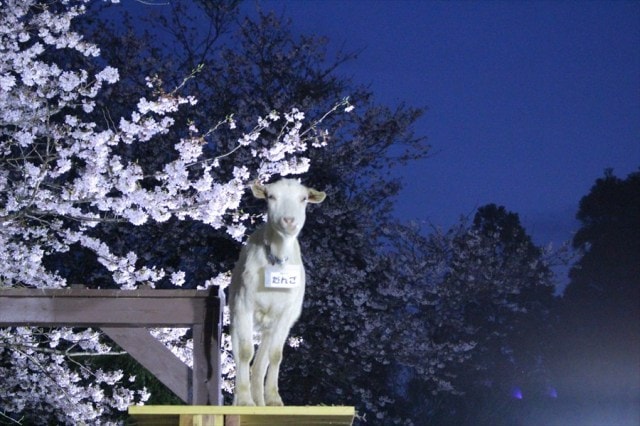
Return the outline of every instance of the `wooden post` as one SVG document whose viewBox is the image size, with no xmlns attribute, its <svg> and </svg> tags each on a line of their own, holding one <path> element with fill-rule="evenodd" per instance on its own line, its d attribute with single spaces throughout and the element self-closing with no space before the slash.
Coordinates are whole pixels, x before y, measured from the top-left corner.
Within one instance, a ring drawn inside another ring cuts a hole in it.
<svg viewBox="0 0 640 426">
<path fill-rule="evenodd" d="M 0 327 L 25 326 L 42 326 L 59 327 L 63 326 L 99 328 L 137 360 L 186 403 L 197 405 L 221 405 L 222 401 L 220 389 L 220 351 L 221 319 L 224 296 L 201 290 L 98 290 L 73 288 L 63 289 L 11 289 L 0 289 Z M 193 369 L 188 367 L 148 332 L 148 327 L 192 327 L 194 342 Z"/>
</svg>

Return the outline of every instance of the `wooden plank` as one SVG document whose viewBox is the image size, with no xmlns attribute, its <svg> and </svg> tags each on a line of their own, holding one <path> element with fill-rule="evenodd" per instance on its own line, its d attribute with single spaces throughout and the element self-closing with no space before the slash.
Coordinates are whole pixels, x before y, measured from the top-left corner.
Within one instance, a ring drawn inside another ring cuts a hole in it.
<svg viewBox="0 0 640 426">
<path fill-rule="evenodd" d="M 185 364 L 164 345 L 152 336 L 147 329 L 137 328 L 119 328 L 103 327 L 102 330 L 112 339 L 166 386 L 183 401 L 188 404 L 193 402 L 192 390 L 190 386 L 193 375 L 192 369 Z"/>
<path fill-rule="evenodd" d="M 180 415 L 156 415 L 154 416 L 138 416 L 132 417 L 124 424 L 132 426 L 175 426 L 180 424 Z"/>
<path fill-rule="evenodd" d="M 129 413 L 135 420 L 144 421 L 153 418 L 166 418 L 166 416 L 176 416 L 193 419 L 199 416 L 225 415 L 225 426 L 237 425 L 246 426 L 285 425 L 305 425 L 309 426 L 330 424 L 337 425 L 351 425 L 355 416 L 355 408 L 348 406 L 300 406 L 266 407 L 211 406 L 133 406 L 129 407 Z"/>
<path fill-rule="evenodd" d="M 149 415 L 135 416 L 125 424 L 136 426 L 194 426 L 198 425 L 211 426 L 225 426 L 225 415 L 190 415 L 186 414 L 180 415 L 174 414 L 176 415 Z"/>
<path fill-rule="evenodd" d="M 205 317 L 206 305 L 212 301 L 208 291 L 182 290 L 135 290 L 131 291 L 70 289 L 55 290 L 1 289 L 0 294 L 0 326 L 25 326 L 29 325 L 48 326 L 101 327 L 101 325 L 119 327 L 125 326 L 142 327 L 183 327 L 204 323 Z"/>
<path fill-rule="evenodd" d="M 341 426 L 352 426 L 354 417 L 350 416 L 317 415 L 313 416 L 287 415 L 271 415 L 267 416 L 253 415 L 226 415 L 224 426 L 302 426 L 324 426 L 328 425 Z"/>
<path fill-rule="evenodd" d="M 72 287 L 53 289 L 11 288 L 0 288 L 0 295 L 8 297 L 42 297 L 46 298 L 55 297 L 85 297 L 108 298 L 119 298 L 123 297 L 132 298 L 200 298 L 204 299 L 208 298 L 211 294 L 209 290 L 177 289 L 155 289 L 147 288 L 131 290 L 105 289 L 93 289 L 82 287 Z"/>
<path fill-rule="evenodd" d="M 323 414 L 340 416 L 347 415 L 355 416 L 355 408 L 352 406 L 283 406 L 277 407 L 273 406 L 236 406 L 182 405 L 135 405 L 129 407 L 129 414 L 155 414 L 159 415 L 164 414 L 174 415 L 189 414 L 219 414 L 242 415 L 298 415 L 302 416 L 325 415 Z"/>
</svg>

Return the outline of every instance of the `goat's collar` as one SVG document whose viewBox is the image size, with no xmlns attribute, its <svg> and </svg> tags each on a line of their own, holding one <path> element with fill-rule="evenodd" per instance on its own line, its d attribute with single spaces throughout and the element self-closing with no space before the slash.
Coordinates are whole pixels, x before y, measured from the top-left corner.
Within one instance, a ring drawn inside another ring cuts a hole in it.
<svg viewBox="0 0 640 426">
<path fill-rule="evenodd" d="M 268 261 L 272 266 L 277 266 L 275 265 L 281 266 L 285 264 L 288 260 L 288 256 L 281 259 L 274 255 L 271 250 L 271 245 L 266 239 L 264 242 L 266 252 L 266 256 Z"/>
</svg>

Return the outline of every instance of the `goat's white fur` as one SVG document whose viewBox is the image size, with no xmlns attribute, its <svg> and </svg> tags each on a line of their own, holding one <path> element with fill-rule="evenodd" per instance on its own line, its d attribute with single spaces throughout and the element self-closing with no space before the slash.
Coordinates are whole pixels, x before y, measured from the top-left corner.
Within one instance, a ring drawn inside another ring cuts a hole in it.
<svg viewBox="0 0 640 426">
<path fill-rule="evenodd" d="M 292 179 L 283 179 L 270 185 L 253 184 L 252 190 L 255 197 L 268 200 L 268 221 L 250 236 L 233 271 L 229 294 L 232 345 L 236 367 L 234 405 L 283 405 L 278 389 L 278 377 L 284 344 L 291 328 L 301 313 L 305 287 L 305 275 L 297 236 L 304 224 L 307 203 L 321 203 L 327 194 L 306 187 Z M 301 272 L 301 284 L 294 288 L 280 289 L 266 288 L 264 284 L 264 269 L 270 264 L 269 253 L 279 261 L 291 265 L 299 265 Z M 262 333 L 260 344 L 254 358 L 253 329 Z"/>
</svg>

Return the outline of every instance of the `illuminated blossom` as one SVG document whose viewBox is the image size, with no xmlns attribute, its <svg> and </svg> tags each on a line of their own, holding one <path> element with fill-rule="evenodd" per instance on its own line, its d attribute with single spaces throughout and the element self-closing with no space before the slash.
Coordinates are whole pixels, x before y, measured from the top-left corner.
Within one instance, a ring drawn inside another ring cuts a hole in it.
<svg viewBox="0 0 640 426">
<path fill-rule="evenodd" d="M 153 97 L 140 95 L 135 109 L 124 115 L 94 122 L 87 115 L 97 108 L 97 96 L 107 86 L 120 81 L 118 69 L 101 63 L 99 72 L 72 68 L 61 59 L 59 64 L 46 55 L 47 51 L 79 53 L 87 62 L 98 56 L 101 50 L 71 29 L 72 20 L 85 12 L 85 1 L 71 2 L 62 1 L 54 7 L 39 7 L 34 0 L 1 0 L 0 7 L 0 188 L 2 195 L 0 211 L 0 287 L 62 288 L 69 284 L 59 272 L 46 266 L 45 256 L 81 248 L 92 253 L 120 289 L 134 289 L 143 284 L 153 286 L 164 278 L 180 288 L 185 282 L 185 271 L 166 272 L 161 265 L 149 267 L 133 252 L 121 255 L 90 231 L 101 221 L 121 222 L 137 226 L 153 221 L 163 222 L 173 218 L 198 221 L 224 231 L 237 240 L 244 238 L 246 216 L 238 209 L 247 185 L 253 178 L 267 179 L 276 174 L 297 174 L 308 170 L 310 161 L 301 155 L 315 139 L 300 132 L 306 124 L 304 113 L 296 109 L 280 112 L 273 111 L 265 118 L 256 118 L 255 128 L 242 131 L 231 116 L 222 123 L 235 144 L 217 158 L 205 158 L 197 128 L 190 123 L 175 133 L 188 136 L 174 141 L 172 159 L 150 173 L 134 159 L 117 154 L 128 146 L 152 143 L 155 137 L 169 134 L 177 122 L 174 116 L 181 108 L 198 104 L 195 97 L 160 91 Z M 138 388 L 120 371 L 94 370 L 69 357 L 76 351 L 90 355 L 110 353 L 111 349 L 96 330 L 57 329 L 47 330 L 20 327 L 0 330 L 0 352 L 4 357 L 0 367 L 0 399 L 3 403 L 0 414 L 25 412 L 40 406 L 50 406 L 54 424 L 101 424 L 109 414 L 148 400 L 148 390 Z M 255 166 L 237 166 L 226 180 L 219 179 L 220 160 L 230 158 L 238 151 L 254 152 L 260 163 Z M 189 363 L 192 343 L 185 343 L 184 332 L 166 331 L 155 334 Z M 225 285 L 227 276 L 216 276 L 202 286 Z M 159 87 L 154 78 L 146 79 L 149 88 Z M 227 357 L 222 370 L 232 370 Z M 332 111 L 344 105 L 340 102 Z"/>
</svg>

